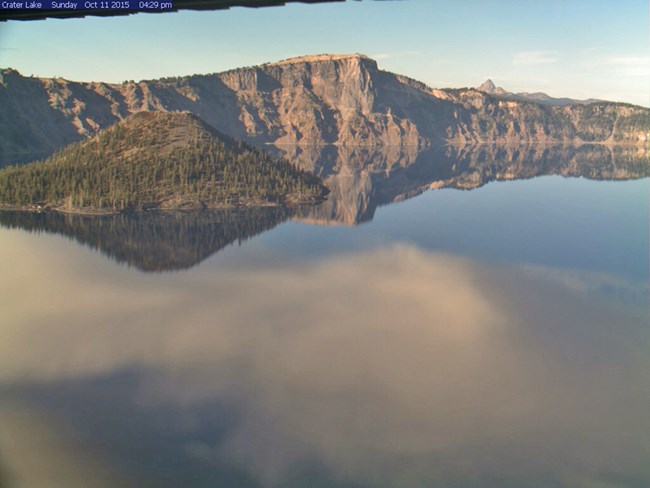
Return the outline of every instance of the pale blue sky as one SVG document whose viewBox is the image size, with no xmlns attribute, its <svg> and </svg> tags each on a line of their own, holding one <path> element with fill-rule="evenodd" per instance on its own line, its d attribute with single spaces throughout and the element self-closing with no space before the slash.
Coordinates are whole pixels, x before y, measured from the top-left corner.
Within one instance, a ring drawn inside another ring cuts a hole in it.
<svg viewBox="0 0 650 488">
<path fill-rule="evenodd" d="M 544 91 L 554 96 L 591 97 L 650 105 L 649 0 L 408 0 L 375 2 L 371 1 L 249 9 L 235 8 L 228 11 L 139 14 L 126 17 L 75 19 L 0 23 L 0 66 L 39 76 L 61 76 L 72 80 L 121 82 L 126 79 L 150 79 L 166 76 L 216 72 L 305 54 L 361 52 L 375 58 L 382 69 L 404 74 L 435 87 L 476 86 L 489 77 L 510 91 Z"/>
</svg>

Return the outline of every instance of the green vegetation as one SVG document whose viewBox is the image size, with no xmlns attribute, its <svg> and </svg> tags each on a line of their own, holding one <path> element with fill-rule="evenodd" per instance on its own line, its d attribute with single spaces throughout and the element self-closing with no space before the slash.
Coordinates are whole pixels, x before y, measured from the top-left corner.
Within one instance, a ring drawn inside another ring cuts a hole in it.
<svg viewBox="0 0 650 488">
<path fill-rule="evenodd" d="M 23 207 L 35 206 L 78 211 L 114 211 L 156 208 L 192 208 L 309 202 L 322 198 L 327 191 L 316 176 L 302 171 L 285 161 L 276 161 L 267 153 L 222 135 L 194 116 L 186 113 L 139 113 L 101 132 L 93 139 L 72 144 L 59 151 L 45 161 L 6 168 L 0 171 L 0 205 Z"/>
</svg>

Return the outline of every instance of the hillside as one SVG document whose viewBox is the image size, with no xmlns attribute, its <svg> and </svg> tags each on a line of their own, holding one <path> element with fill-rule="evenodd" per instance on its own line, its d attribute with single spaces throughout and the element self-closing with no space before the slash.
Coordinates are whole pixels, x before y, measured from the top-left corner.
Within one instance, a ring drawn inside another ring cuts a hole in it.
<svg viewBox="0 0 650 488">
<path fill-rule="evenodd" d="M 223 135 L 190 113 L 143 112 L 131 116 L 91 138 L 68 146 L 45 161 L 6 168 L 0 171 L 0 203 L 6 207 L 42 207 L 75 212 L 138 210 L 161 208 L 193 208 L 293 204 L 317 201 L 327 193 L 318 178 L 300 170 L 283 160 L 276 161 L 269 154 Z"/>
<path fill-rule="evenodd" d="M 117 84 L 72 82 L 62 79 L 30 78 L 10 69 L 0 70 L 0 132 L 3 142 L 0 148 L 0 162 L 21 162 L 50 153 L 65 144 L 87 137 L 133 113 L 144 111 L 190 111 L 223 133 L 260 146 L 265 144 L 412 145 L 421 147 L 442 143 L 570 143 L 647 144 L 650 122 L 650 109 L 621 103 L 603 102 L 554 105 L 523 99 L 506 99 L 474 88 L 433 89 L 415 80 L 379 69 L 375 61 L 365 56 L 355 54 L 307 56 L 219 73 Z"/>
</svg>

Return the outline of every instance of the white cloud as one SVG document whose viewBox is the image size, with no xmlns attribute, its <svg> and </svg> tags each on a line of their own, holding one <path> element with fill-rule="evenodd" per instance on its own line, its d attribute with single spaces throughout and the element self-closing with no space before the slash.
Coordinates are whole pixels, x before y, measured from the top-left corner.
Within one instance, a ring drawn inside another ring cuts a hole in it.
<svg viewBox="0 0 650 488">
<path fill-rule="evenodd" d="M 529 51 L 525 52 L 516 53 L 513 57 L 513 63 L 516 65 L 530 65 L 547 64 L 556 62 L 557 58 L 554 57 L 553 52 L 547 51 Z"/>
<path fill-rule="evenodd" d="M 650 58 L 646 56 L 619 56 L 607 58 L 603 62 L 603 64 L 611 66 L 614 70 L 615 74 L 622 76 L 633 76 L 646 77 L 650 76 Z"/>
<path fill-rule="evenodd" d="M 404 50 L 388 53 L 379 53 L 370 55 L 371 58 L 377 60 L 381 60 L 393 58 L 398 58 L 406 56 L 415 56 L 424 54 L 420 51 L 414 50 Z"/>
</svg>

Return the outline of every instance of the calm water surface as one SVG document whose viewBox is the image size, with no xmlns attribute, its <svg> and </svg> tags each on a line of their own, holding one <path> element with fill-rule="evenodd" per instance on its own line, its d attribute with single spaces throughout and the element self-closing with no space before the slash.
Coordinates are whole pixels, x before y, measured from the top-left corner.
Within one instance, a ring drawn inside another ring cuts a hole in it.
<svg viewBox="0 0 650 488">
<path fill-rule="evenodd" d="M 533 487 L 650 487 L 650 306 L 648 300 L 648 166 L 627 174 L 619 167 L 573 179 L 576 160 L 547 158 L 544 168 L 534 174 L 512 172 L 522 157 L 509 157 L 507 168 L 494 164 L 489 175 L 477 181 L 470 157 L 433 168 L 418 156 L 394 167 L 405 156 L 385 155 L 373 163 L 332 161 L 319 167 L 334 189 L 332 199 L 319 209 L 160 214 L 101 218 L 0 214 L 0 487 L 9 487 Z"/>
</svg>

